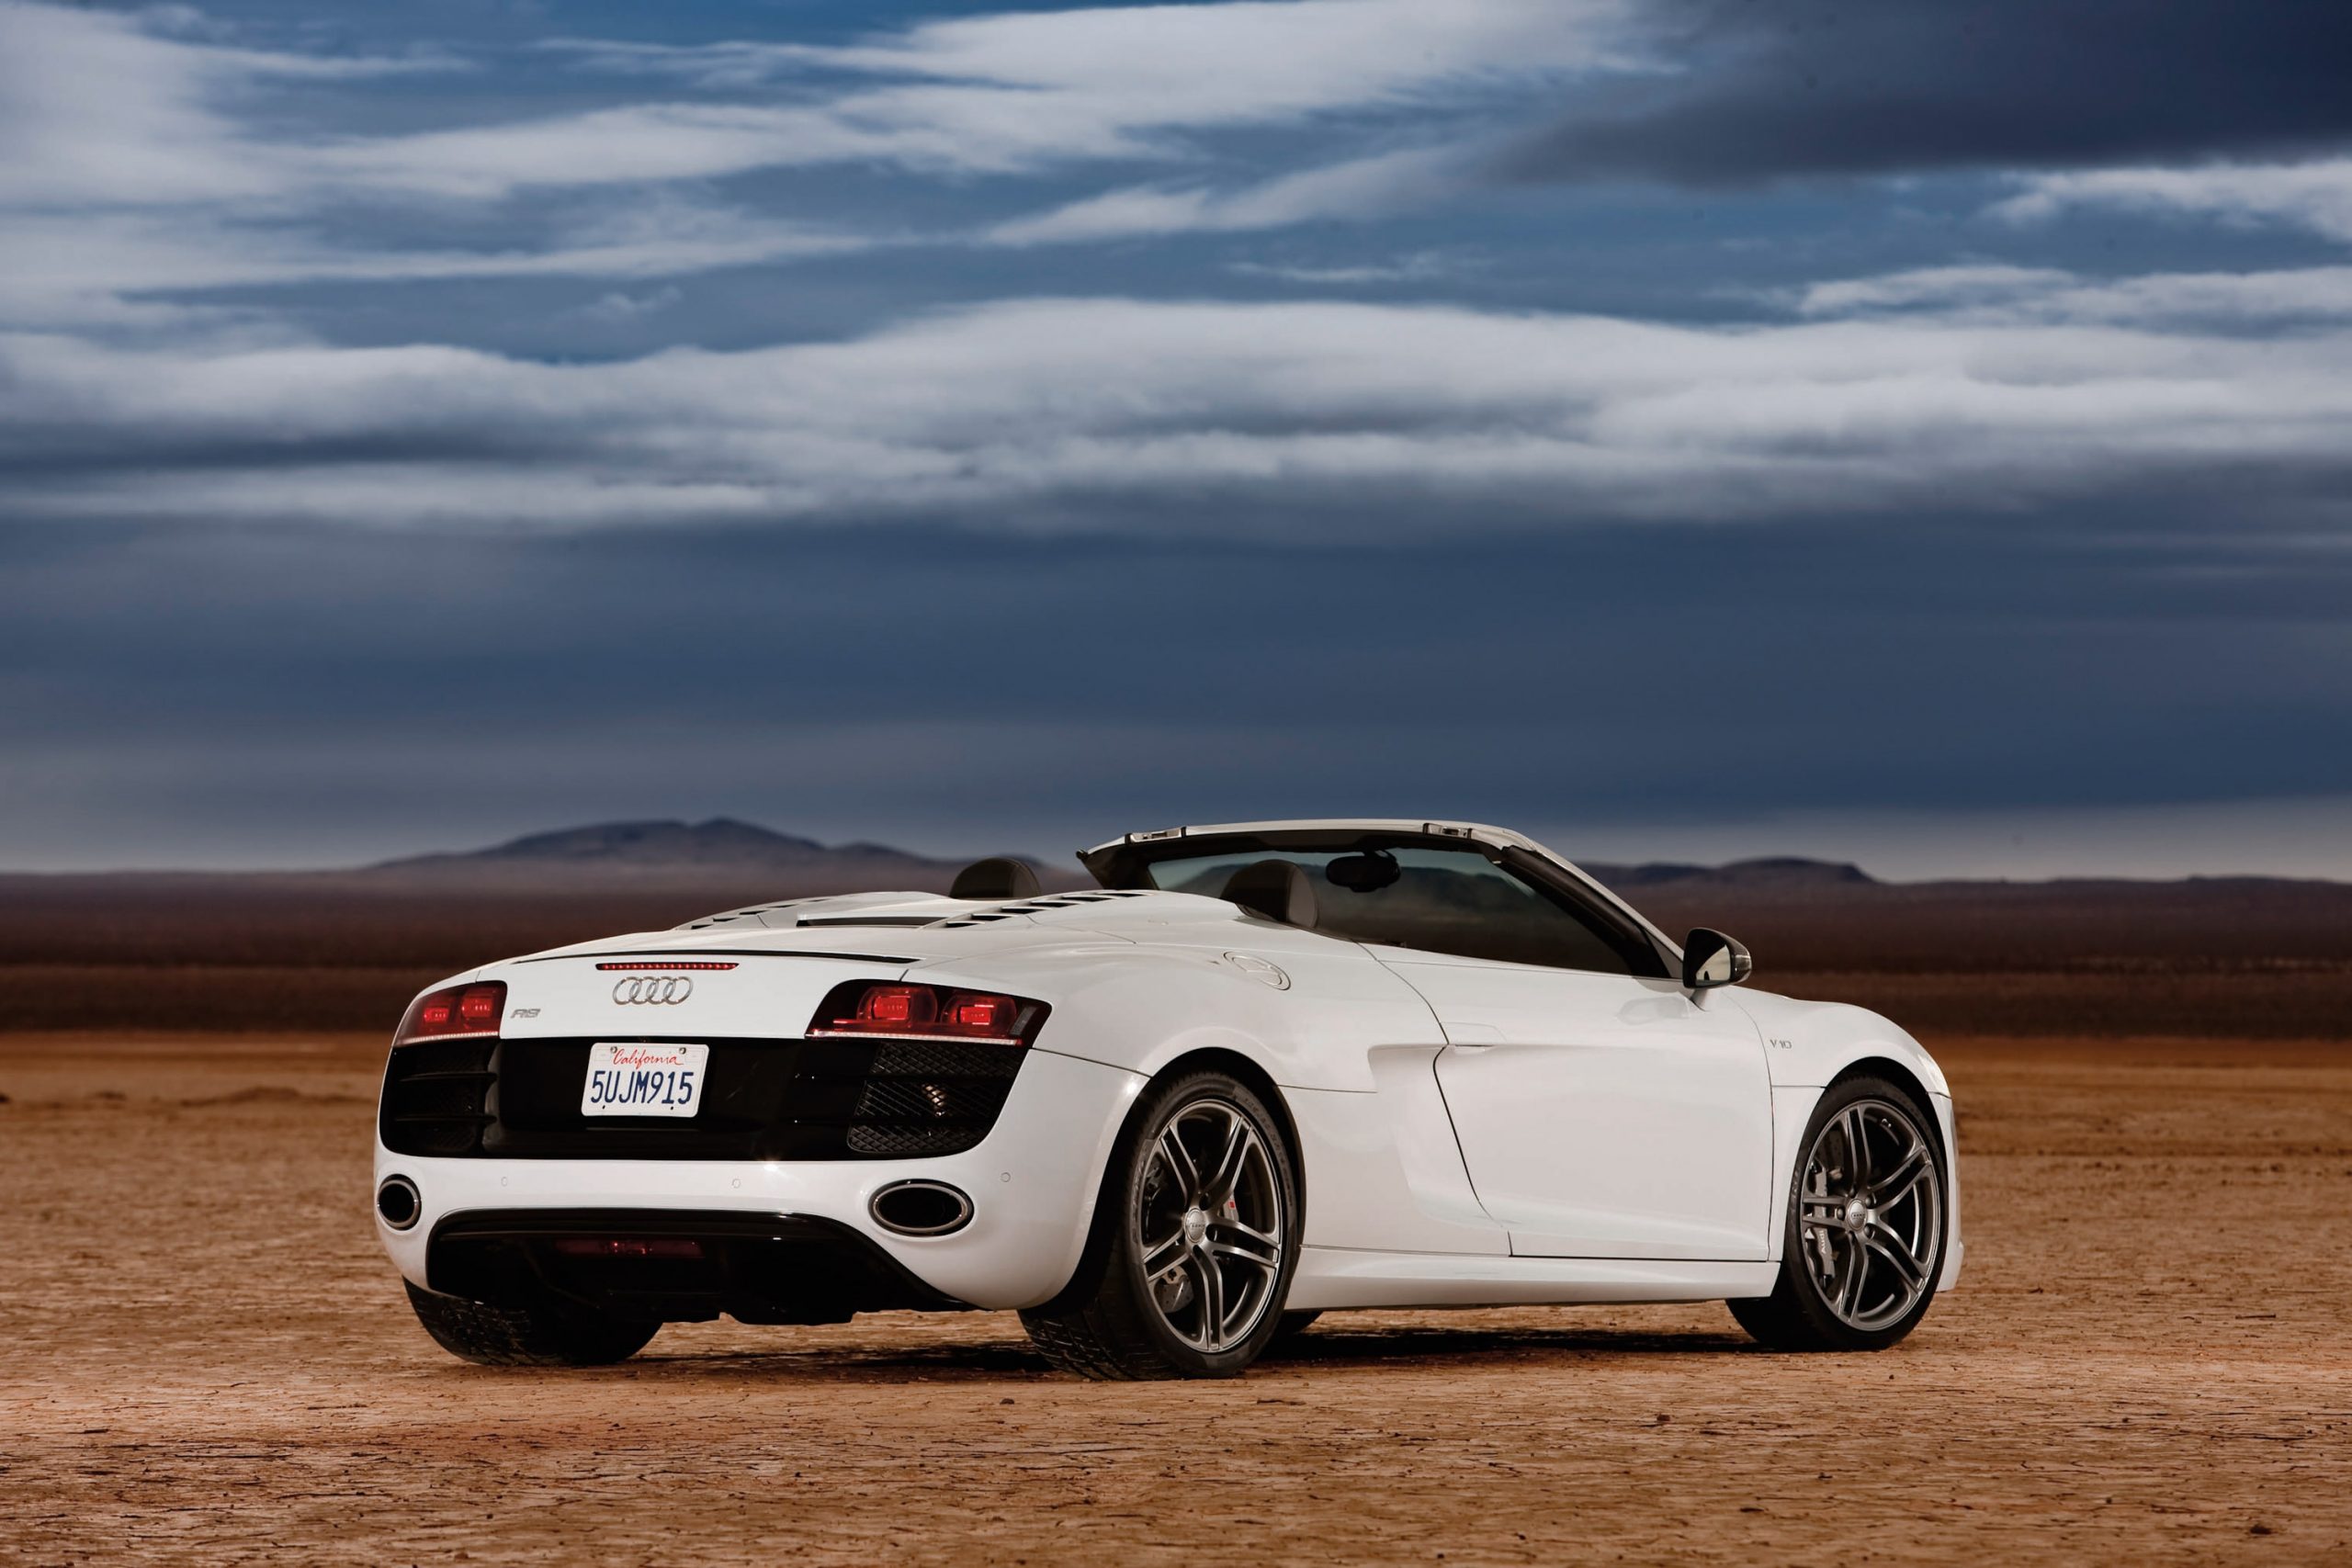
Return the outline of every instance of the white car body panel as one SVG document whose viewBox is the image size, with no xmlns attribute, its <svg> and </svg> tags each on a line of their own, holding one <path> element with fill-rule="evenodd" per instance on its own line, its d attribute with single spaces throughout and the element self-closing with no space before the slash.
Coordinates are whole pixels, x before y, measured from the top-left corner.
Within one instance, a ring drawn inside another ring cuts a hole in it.
<svg viewBox="0 0 2352 1568">
<path fill-rule="evenodd" d="M 1773 1145 L 1764 1045 L 1747 1014 L 1669 982 L 1381 949 L 1376 955 L 1429 998 L 1450 1039 L 1436 1071 L 1475 1187 L 1487 1210 L 1510 1230 L 1512 1251 L 1524 1256 L 1763 1260 L 1766 1257 Z"/>
<path fill-rule="evenodd" d="M 937 1292 L 984 1309 L 1037 1305 L 1071 1279 L 1127 1111 L 1154 1077 L 1203 1051 L 1239 1059 L 1263 1075 L 1293 1132 L 1304 1191 L 1303 1248 L 1288 1303 L 1295 1308 L 1687 1300 L 1761 1295 L 1771 1290 L 1802 1131 L 1824 1087 L 1860 1061 L 1891 1062 L 1927 1090 L 1948 1152 L 1955 1147 L 1949 1087 L 1926 1051 L 1896 1026 L 1860 1009 L 1794 1001 L 1739 987 L 1690 994 L 1677 984 L 1381 949 L 1268 920 L 1197 894 L 1127 890 L 978 903 L 910 892 L 793 900 L 505 961 L 441 983 L 505 982 L 503 1039 L 697 1036 L 797 1039 L 832 987 L 860 978 L 1000 991 L 1045 1002 L 1053 1010 L 991 1130 L 965 1153 L 917 1158 L 754 1161 L 426 1157 L 375 1147 L 376 1179 L 406 1176 L 423 1196 L 418 1224 L 379 1232 L 403 1275 L 425 1287 L 427 1241 L 442 1220 L 477 1211 L 630 1208 L 809 1215 L 852 1228 Z M 972 1199 L 972 1222 L 951 1235 L 914 1237 L 883 1229 L 867 1210 L 877 1188 L 914 1177 L 954 1184 Z M 614 1002 L 613 955 L 724 961 L 675 1006 L 632 1009 Z M 1625 907 L 1532 840 L 1478 825 L 1441 825 L 1447 835 L 1544 855 L 1620 909 Z M 1961 1259 L 1956 1159 L 1951 1159 L 1944 1288 L 1957 1280 Z M 1352 822 L 1188 829 L 1189 835 L 1320 827 L 1419 832 L 1422 822 Z"/>
</svg>

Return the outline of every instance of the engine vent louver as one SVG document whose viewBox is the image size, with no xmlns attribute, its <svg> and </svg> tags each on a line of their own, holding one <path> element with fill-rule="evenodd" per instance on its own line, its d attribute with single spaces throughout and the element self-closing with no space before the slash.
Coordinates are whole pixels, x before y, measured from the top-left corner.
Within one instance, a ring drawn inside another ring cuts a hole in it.
<svg viewBox="0 0 2352 1568">
<path fill-rule="evenodd" d="M 809 897 L 778 901 L 765 906 L 748 907 L 700 918 L 673 929 L 686 931 L 698 930 L 757 918 L 775 911 L 818 900 Z"/>
<path fill-rule="evenodd" d="M 977 924 L 1111 900 L 1142 896 L 1141 890 L 1097 890 L 1025 899 L 984 910 L 973 911 L 933 922 L 940 929 L 964 929 Z"/>
</svg>

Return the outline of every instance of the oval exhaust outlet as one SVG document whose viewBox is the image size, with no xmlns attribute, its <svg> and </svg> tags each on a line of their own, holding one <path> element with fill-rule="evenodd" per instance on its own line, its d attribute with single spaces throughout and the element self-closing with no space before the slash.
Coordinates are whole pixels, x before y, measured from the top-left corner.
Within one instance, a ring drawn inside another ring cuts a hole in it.
<svg viewBox="0 0 2352 1568">
<path fill-rule="evenodd" d="M 915 1179 L 895 1182 L 876 1191 L 868 1208 L 877 1224 L 893 1233 L 912 1236 L 943 1236 L 965 1227 L 974 1213 L 972 1201 L 959 1189 L 939 1181 Z"/>
<path fill-rule="evenodd" d="M 385 1224 L 395 1231 L 407 1231 L 417 1223 L 422 1212 L 421 1193 L 411 1179 L 397 1175 L 389 1178 L 380 1185 L 376 1195 L 377 1211 Z"/>
</svg>

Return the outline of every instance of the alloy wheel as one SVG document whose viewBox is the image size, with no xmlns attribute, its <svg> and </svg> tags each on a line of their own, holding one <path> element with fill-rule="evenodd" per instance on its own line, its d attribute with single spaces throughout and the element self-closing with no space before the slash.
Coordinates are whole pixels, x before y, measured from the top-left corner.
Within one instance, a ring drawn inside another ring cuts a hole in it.
<svg viewBox="0 0 2352 1568">
<path fill-rule="evenodd" d="M 1800 1240 L 1805 1267 L 1820 1300 L 1838 1320 L 1855 1330 L 1872 1333 L 1900 1322 L 1932 1287 L 1939 1258 L 1943 1206 L 1934 1147 L 1905 1107 L 1870 1098 L 1850 1103 L 1819 1129 L 1806 1157 L 1798 1189 Z"/>
<path fill-rule="evenodd" d="M 1151 1304 L 1171 1334 L 1196 1351 L 1215 1355 L 1248 1340 L 1273 1303 L 1283 1267 L 1286 1218 L 1280 1179 L 1262 1136 L 1247 1113 L 1223 1099 L 1194 1099 L 1174 1109 L 1155 1131 L 1136 1199 L 1137 1254 Z"/>
</svg>

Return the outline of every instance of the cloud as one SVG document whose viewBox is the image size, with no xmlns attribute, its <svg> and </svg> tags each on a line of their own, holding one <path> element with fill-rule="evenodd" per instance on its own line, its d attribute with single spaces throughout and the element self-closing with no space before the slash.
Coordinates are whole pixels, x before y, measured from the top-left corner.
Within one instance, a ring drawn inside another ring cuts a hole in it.
<svg viewBox="0 0 2352 1568">
<path fill-rule="evenodd" d="M 2290 337 L 2235 335 L 2150 317 L 2133 325 L 1980 321 L 1965 313 L 1843 317 L 1756 326 L 1678 326 L 1597 317 L 1330 303 L 1254 305 L 1044 299 L 922 318 L 854 340 L 725 353 L 675 350 L 628 362 L 551 365 L 447 347 L 126 350 L 29 334 L 0 339 L 0 468 L 10 518 L 270 519 L 345 525 L 584 528 L 707 522 L 832 524 L 951 517 L 972 528 L 1348 537 L 1555 528 L 1586 522 L 1885 513 L 1918 507 L 2032 507 L 2229 479 L 2243 514 L 2298 506 L 2344 478 L 2342 431 L 2352 414 L 2352 331 L 2339 320 Z"/>
<path fill-rule="evenodd" d="M 184 36 L 195 23 L 175 13 L 130 15 L 0 3 L 0 141 L 11 153 L 0 165 L 0 324 L 48 328 L 176 331 L 264 320 L 254 304 L 189 303 L 188 295 L 289 285 L 572 276 L 637 277 L 828 255 L 869 242 L 817 227 L 656 192 L 618 209 L 556 210 L 504 243 L 432 243 L 430 218 L 404 227 L 399 239 L 368 243 L 348 235 L 352 192 L 331 167 L 348 141 L 322 154 L 314 140 L 262 131 L 240 120 L 271 85 L 388 78 L 458 68 L 445 56 L 390 59 L 295 54 L 241 48 Z"/>
<path fill-rule="evenodd" d="M 8 220 L 9 265 L 0 271 L 0 323 L 50 330 L 137 327 L 163 329 L 266 319 L 254 305 L 189 305 L 172 297 L 308 283 L 410 283 L 472 279 L 560 277 L 647 278 L 727 267 L 787 262 L 868 248 L 876 241 L 722 208 L 655 197 L 616 211 L 554 224 L 525 242 L 497 248 L 370 248 L 333 241 L 300 219 L 238 220 L 209 213 L 28 214 Z"/>
<path fill-rule="evenodd" d="M 1951 321 L 2068 324 L 2130 323 L 2178 326 L 2193 322 L 2218 330 L 2352 318 L 2352 267 L 2335 266 L 2237 273 L 2168 273 L 2110 278 L 2086 277 L 2065 270 L 1978 264 L 1920 269 L 1812 285 L 1792 297 L 1798 314 L 1819 318 L 1925 311 Z"/>
<path fill-rule="evenodd" d="M 666 286 L 641 295 L 631 295 L 624 291 L 607 293 L 578 312 L 592 320 L 606 323 L 628 323 L 672 309 L 684 299 L 683 291 L 673 286 Z"/>
<path fill-rule="evenodd" d="M 2248 225 L 2277 225 L 2301 228 L 2335 240 L 2352 242 L 2352 157 L 2283 164 L 2210 164 L 2177 168 L 2132 168 L 2070 171 L 2030 176 L 2022 192 L 1999 205 L 1995 211 L 2018 221 L 2044 220 L 2075 208 L 2102 208 L 2179 218 L 2199 217 Z"/>
<path fill-rule="evenodd" d="M 1286 262 L 1239 261 L 1227 264 L 1227 270 L 1239 276 L 1268 278 L 1308 287 L 1343 287 L 1370 284 L 1428 283 L 1458 276 L 1481 269 L 1485 259 L 1474 253 L 1447 249 L 1430 249 L 1408 254 L 1387 261 L 1323 265 Z"/>
<path fill-rule="evenodd" d="M 1076 109 L 1119 130 L 1240 125 L 1388 105 L 1408 107 L 1566 71 L 1630 65 L 1616 43 L 1637 9 L 1633 0 L 1453 0 L 1439 7 L 1416 0 L 1234 0 L 1230 2 L 1012 12 L 929 22 L 845 47 L 733 42 L 680 47 L 562 39 L 548 45 L 600 70 L 672 75 L 711 88 L 794 82 L 820 70 L 896 79 L 899 85 L 837 99 L 850 117 L 873 109 L 877 119 L 985 129 L 1002 111 L 1031 111 L 1065 123 Z"/>
<path fill-rule="evenodd" d="M 560 53 L 581 70 L 637 96 L 561 114 L 455 122 L 426 130 L 353 130 L 401 118 L 344 113 L 347 99 L 281 103 L 277 89 L 459 68 L 446 53 L 385 58 L 245 49 L 193 12 L 88 12 L 0 0 L 0 324 L 171 329 L 252 315 L 187 297 L 295 284 L 561 276 L 641 277 L 793 260 L 915 238 L 851 234 L 805 219 L 744 211 L 707 184 L 757 171 L 845 164 L 954 175 L 1037 173 L 1087 160 L 1194 160 L 1186 134 L 1329 118 L 1447 113 L 1575 72 L 1617 68 L 1610 45 L 1630 0 L 1459 0 L 1439 11 L 1413 0 L 1303 0 L 1001 14 L 923 24 L 839 47 L 743 43 L 677 48 L 571 40 Z M 1136 186 L 1067 204 L 1057 211 L 936 234 L 921 243 L 1022 244 L 1198 229 L 1233 231 L 1382 213 L 1467 182 L 1460 152 L 1441 148 L 1363 157 L 1259 181 L 1234 191 Z M 355 215 L 404 214 L 396 238 Z M 638 186 L 619 217 L 602 190 Z M 482 213 L 499 213 L 506 238 L 486 242 Z M 644 102 L 648 78 L 672 96 Z"/>
<path fill-rule="evenodd" d="M 1614 42 L 1630 7 L 1625 0 L 1288 0 L 1010 13 L 927 23 L 847 47 L 731 42 L 683 48 L 569 39 L 555 45 L 582 66 L 605 73 L 676 78 L 706 90 L 790 87 L 798 101 L 640 104 L 523 122 L 370 140 L 325 151 L 322 161 L 340 175 L 389 187 L 482 198 L 520 188 L 717 176 L 762 168 L 861 162 L 960 173 L 1023 173 L 1076 160 L 1182 156 L 1162 135 L 1419 107 L 1575 72 L 1627 68 Z M 830 90 L 812 84 L 844 75 L 857 84 Z"/>
<path fill-rule="evenodd" d="M 299 171 L 300 156 L 287 148 L 246 136 L 220 109 L 220 101 L 254 84 L 384 77 L 455 69 L 458 62 L 438 54 L 402 59 L 291 54 L 164 37 L 134 15 L 0 1 L 0 207 L 51 206 L 73 209 L 128 204 L 179 206 L 198 202 L 266 198 L 280 195 Z"/>
<path fill-rule="evenodd" d="M 1110 240 L 1187 231 L 1230 232 L 1283 227 L 1318 220 L 1362 220 L 1389 215 L 1406 207 L 1421 205 L 1462 186 L 1468 159 L 1464 149 L 1443 147 L 1399 151 L 1290 174 L 1237 191 L 1139 186 L 1110 191 L 1047 212 L 1004 222 L 987 231 L 991 243 L 1012 246 Z"/>
<path fill-rule="evenodd" d="M 1678 66 L 1673 73 L 1578 94 L 1551 127 L 1528 138 L 1501 166 L 1521 179 L 1650 178 L 1700 186 L 1745 186 L 1793 176 L 1900 174 L 1939 169 L 2047 167 L 2311 152 L 2352 138 L 2352 8 L 2328 4 L 2211 5 L 2208 0 L 1656 0 L 1628 48 Z"/>
</svg>

